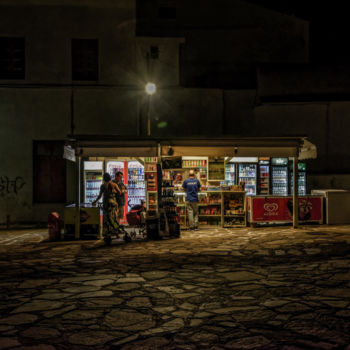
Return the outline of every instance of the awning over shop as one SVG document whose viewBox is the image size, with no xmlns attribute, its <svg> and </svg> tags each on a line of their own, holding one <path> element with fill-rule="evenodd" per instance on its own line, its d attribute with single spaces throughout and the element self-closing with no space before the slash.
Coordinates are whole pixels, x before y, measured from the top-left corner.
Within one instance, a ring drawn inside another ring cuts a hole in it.
<svg viewBox="0 0 350 350">
<path fill-rule="evenodd" d="M 83 157 L 118 157 L 122 156 L 129 157 L 152 157 L 161 155 L 166 156 L 172 155 L 177 156 L 211 156 L 215 157 L 226 156 L 249 157 L 297 157 L 300 159 L 316 158 L 317 154 L 316 146 L 303 137 L 245 138 L 226 138 L 214 139 L 194 138 L 160 139 L 162 140 L 140 138 L 136 139 L 128 138 L 112 137 L 101 139 L 91 137 L 85 138 L 82 136 L 77 136 L 75 141 L 76 155 Z"/>
</svg>

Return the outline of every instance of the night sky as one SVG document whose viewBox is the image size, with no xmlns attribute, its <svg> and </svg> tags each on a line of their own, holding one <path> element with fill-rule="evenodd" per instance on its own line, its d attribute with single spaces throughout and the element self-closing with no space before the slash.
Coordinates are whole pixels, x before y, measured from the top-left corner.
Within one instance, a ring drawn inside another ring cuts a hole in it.
<svg viewBox="0 0 350 350">
<path fill-rule="evenodd" d="M 289 15 L 293 15 L 299 18 L 308 20 L 310 24 L 310 61 L 316 63 L 348 63 L 350 60 L 350 52 L 349 37 L 350 33 L 349 26 L 349 14 L 347 10 L 347 2 L 338 0 L 334 1 L 304 0 L 245 0 L 248 2 L 255 3 L 267 8 L 276 10 Z"/>
</svg>

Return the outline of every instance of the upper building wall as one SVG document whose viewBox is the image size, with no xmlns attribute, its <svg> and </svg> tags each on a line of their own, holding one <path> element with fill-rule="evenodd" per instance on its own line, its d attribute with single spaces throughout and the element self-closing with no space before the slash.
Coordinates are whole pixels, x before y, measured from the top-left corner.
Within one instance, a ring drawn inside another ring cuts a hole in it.
<svg viewBox="0 0 350 350">
<path fill-rule="evenodd" d="M 29 6 L 28 1 L 0 1 L 0 37 L 25 37 L 25 79 L 19 82 L 30 83 L 72 83 L 72 72 L 71 39 L 98 39 L 98 53 L 99 75 L 98 83 L 105 84 L 130 85 L 135 83 L 135 47 L 134 43 L 135 33 L 135 6 L 134 1 L 128 0 L 113 1 L 109 0 L 93 1 L 63 0 L 45 1 L 39 0 L 31 1 Z"/>
<path fill-rule="evenodd" d="M 308 62 L 308 22 L 297 18 L 285 15 L 251 4 L 236 0 L 201 1 L 197 0 L 162 1 L 158 0 L 143 1 L 137 0 L 137 22 L 136 33 L 140 36 L 179 36 L 185 38 L 185 43 L 181 48 L 180 57 L 181 83 L 185 86 L 193 86 L 225 88 L 248 88 L 256 86 L 255 68 L 258 63 L 277 62 Z"/>
</svg>

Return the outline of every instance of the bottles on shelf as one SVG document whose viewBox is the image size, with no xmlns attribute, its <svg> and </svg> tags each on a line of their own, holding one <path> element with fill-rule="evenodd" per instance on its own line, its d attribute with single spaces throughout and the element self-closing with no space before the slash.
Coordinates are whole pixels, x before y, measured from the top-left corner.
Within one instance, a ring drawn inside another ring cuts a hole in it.
<svg viewBox="0 0 350 350">
<path fill-rule="evenodd" d="M 162 180 L 161 197 L 161 202 L 159 206 L 160 210 L 160 230 L 169 234 L 170 237 L 180 237 L 180 218 L 179 211 L 176 205 L 176 198 L 174 193 L 173 180 Z"/>
</svg>

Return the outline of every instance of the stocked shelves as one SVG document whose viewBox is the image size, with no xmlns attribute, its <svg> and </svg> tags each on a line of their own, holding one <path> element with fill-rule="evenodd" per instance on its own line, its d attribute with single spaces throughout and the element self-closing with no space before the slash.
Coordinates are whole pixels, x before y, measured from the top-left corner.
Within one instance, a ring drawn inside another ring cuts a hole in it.
<svg viewBox="0 0 350 350">
<path fill-rule="evenodd" d="M 198 203 L 198 208 L 199 212 L 198 217 L 201 223 L 205 223 L 209 224 L 213 222 L 224 227 L 242 227 L 246 226 L 246 214 L 245 191 L 203 191 L 199 193 L 203 195 L 200 199 L 201 201 L 204 196 L 209 199 L 214 196 L 215 203 Z M 185 228 L 188 224 L 188 220 L 187 205 L 184 201 L 185 193 L 181 195 L 175 196 L 177 202 L 176 204 L 181 210 L 180 216 Z M 184 202 L 179 202 L 182 195 L 184 197 L 180 200 Z"/>
</svg>

